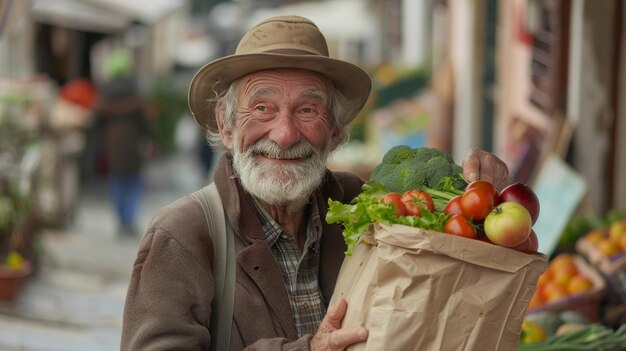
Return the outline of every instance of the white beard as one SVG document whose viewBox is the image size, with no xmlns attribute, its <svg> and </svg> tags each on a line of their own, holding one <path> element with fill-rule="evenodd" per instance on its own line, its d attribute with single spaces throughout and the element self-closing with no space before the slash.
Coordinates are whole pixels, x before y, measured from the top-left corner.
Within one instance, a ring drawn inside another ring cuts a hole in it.
<svg viewBox="0 0 626 351">
<path fill-rule="evenodd" d="M 286 150 L 281 149 L 277 144 L 266 138 L 257 142 L 244 152 L 240 150 L 236 143 L 233 150 L 233 163 L 235 171 L 239 177 L 244 189 L 257 198 L 273 206 L 285 206 L 289 212 L 293 213 L 302 208 L 306 205 L 311 194 L 321 185 L 325 172 L 325 164 L 330 151 L 329 143 L 323 149 L 318 151 L 308 141 L 303 141 Z M 301 158 L 305 160 L 297 164 L 277 164 L 270 162 L 261 162 L 257 158 L 260 154 L 278 159 L 286 159 Z"/>
</svg>

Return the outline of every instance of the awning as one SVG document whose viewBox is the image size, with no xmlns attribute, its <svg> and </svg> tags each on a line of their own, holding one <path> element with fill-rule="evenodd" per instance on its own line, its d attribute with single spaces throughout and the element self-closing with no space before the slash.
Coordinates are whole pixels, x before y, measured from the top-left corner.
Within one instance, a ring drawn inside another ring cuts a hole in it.
<svg viewBox="0 0 626 351">
<path fill-rule="evenodd" d="M 125 30 L 136 22 L 149 25 L 154 23 L 170 13 L 186 5 L 187 0 L 34 0 L 30 15 L 36 21 L 70 29 L 107 33 L 113 33 Z"/>
<path fill-rule="evenodd" d="M 133 20 L 131 16 L 101 8 L 84 1 L 68 0 L 35 0 L 31 9 L 30 15 L 35 21 L 69 29 L 105 33 L 109 34 L 122 31 L 131 25 Z"/>
<path fill-rule="evenodd" d="M 290 4 L 269 9 L 262 9 L 255 12 L 251 17 L 246 30 L 269 17 L 279 15 L 299 15 L 307 18 L 313 21 L 327 37 L 348 38 L 353 38 L 358 39 L 371 37 L 376 29 L 376 19 L 369 9 L 366 1 L 358 0 L 327 0 L 329 1 L 306 2 Z"/>
<path fill-rule="evenodd" d="M 102 8 L 114 11 L 131 16 L 134 19 L 145 24 L 150 24 L 156 22 L 165 16 L 188 4 L 188 0 L 82 0 L 82 2 L 87 2 Z"/>
</svg>

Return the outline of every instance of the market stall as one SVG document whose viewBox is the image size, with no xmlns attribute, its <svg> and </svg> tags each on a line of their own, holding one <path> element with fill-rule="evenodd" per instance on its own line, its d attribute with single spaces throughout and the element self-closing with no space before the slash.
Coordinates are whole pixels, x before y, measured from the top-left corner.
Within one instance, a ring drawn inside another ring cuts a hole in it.
<svg viewBox="0 0 626 351">
<path fill-rule="evenodd" d="M 79 195 L 80 183 L 79 157 L 85 152 L 85 128 L 89 122 L 89 110 L 83 97 L 94 95 L 84 85 L 59 88 L 46 76 L 37 76 L 27 79 L 15 79 L 5 78 L 0 80 L 0 277 L 2 282 L 10 281 L 12 289 L 7 292 L 0 292 L 0 296 L 9 299 L 14 297 L 22 280 L 38 267 L 38 234 L 44 226 L 61 227 L 67 225 L 73 216 Z"/>
</svg>

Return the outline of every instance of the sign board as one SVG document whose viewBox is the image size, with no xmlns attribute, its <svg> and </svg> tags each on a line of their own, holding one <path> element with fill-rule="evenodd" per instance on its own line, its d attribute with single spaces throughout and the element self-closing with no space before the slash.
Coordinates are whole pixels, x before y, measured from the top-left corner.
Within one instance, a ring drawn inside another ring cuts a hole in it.
<svg viewBox="0 0 626 351">
<path fill-rule="evenodd" d="M 545 161 L 541 168 L 534 185 L 533 189 L 538 197 L 540 204 L 540 214 L 537 221 L 533 227 L 538 237 L 539 243 L 538 251 L 548 256 L 553 253 L 566 226 L 571 216 L 577 209 L 586 191 L 586 183 L 583 177 L 574 170 L 556 155 L 550 155 Z"/>
</svg>

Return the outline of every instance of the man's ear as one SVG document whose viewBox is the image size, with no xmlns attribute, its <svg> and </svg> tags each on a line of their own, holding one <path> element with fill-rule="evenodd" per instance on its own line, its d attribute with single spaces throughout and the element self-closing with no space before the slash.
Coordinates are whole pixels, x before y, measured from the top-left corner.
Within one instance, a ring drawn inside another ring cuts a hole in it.
<svg viewBox="0 0 626 351">
<path fill-rule="evenodd" d="M 224 125 L 224 107 L 222 103 L 218 103 L 215 110 L 216 120 L 218 129 L 222 142 L 227 149 L 231 150 L 233 141 L 232 130 L 230 129 L 226 129 Z"/>
<path fill-rule="evenodd" d="M 330 151 L 334 151 L 338 146 L 341 141 L 341 137 L 342 133 L 340 127 L 336 126 L 332 131 L 330 136 L 331 140 L 330 145 Z"/>
</svg>

